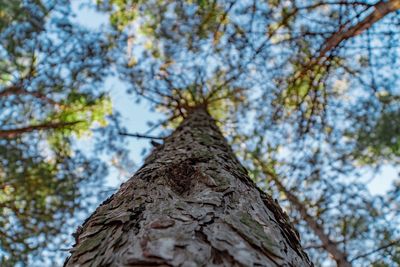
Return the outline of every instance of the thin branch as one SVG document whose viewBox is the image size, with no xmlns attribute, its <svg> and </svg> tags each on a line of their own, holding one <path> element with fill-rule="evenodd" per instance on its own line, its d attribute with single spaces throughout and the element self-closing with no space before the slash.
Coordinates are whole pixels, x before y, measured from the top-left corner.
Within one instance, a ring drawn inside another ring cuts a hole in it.
<svg viewBox="0 0 400 267">
<path fill-rule="evenodd" d="M 119 132 L 119 135 L 133 137 L 138 138 L 151 139 L 162 140 L 165 138 L 163 137 L 158 137 L 146 135 L 143 134 L 133 133 Z"/>
<path fill-rule="evenodd" d="M 396 239 L 398 240 L 394 240 L 378 248 L 360 255 L 356 256 L 352 259 L 349 261 L 352 262 L 360 258 L 363 258 L 380 251 L 390 247 L 397 244 L 398 243 L 400 243 L 400 239 Z"/>
<path fill-rule="evenodd" d="M 326 56 L 329 52 L 341 47 L 340 46 L 341 43 L 362 33 L 370 28 L 377 22 L 382 19 L 387 15 L 400 9 L 400 1 L 396 0 L 383 1 L 383 0 L 379 2 L 372 6 L 375 9 L 371 13 L 362 20 L 356 24 L 352 26 L 347 27 L 350 21 L 341 26 L 339 29 L 326 39 L 324 43 L 319 50 L 318 54 L 309 61 L 302 69 L 299 73 L 295 74 L 293 81 L 297 80 L 310 70 L 316 65 L 323 65 L 330 58 Z M 358 13 L 356 17 L 360 17 L 362 13 Z"/>
</svg>

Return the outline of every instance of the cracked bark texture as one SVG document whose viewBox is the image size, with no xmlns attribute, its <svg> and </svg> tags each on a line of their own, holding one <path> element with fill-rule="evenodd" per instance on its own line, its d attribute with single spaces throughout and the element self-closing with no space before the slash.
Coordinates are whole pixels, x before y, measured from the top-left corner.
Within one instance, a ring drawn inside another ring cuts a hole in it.
<svg viewBox="0 0 400 267">
<path fill-rule="evenodd" d="M 178 128 L 159 147 L 155 148 L 135 175 L 120 187 L 119 191 L 102 203 L 84 223 L 76 235 L 76 243 L 71 250 L 71 256 L 65 261 L 65 266 L 183 266 L 187 267 L 204 266 L 313 266 L 300 245 L 298 234 L 290 223 L 286 215 L 273 199 L 258 189 L 248 176 L 246 170 L 238 161 L 213 120 L 204 108 L 194 108 Z"/>
</svg>

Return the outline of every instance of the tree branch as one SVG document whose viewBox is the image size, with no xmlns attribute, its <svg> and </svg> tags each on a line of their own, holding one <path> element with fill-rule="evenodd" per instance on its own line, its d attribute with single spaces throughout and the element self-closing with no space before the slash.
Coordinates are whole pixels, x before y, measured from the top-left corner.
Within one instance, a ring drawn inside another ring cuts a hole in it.
<svg viewBox="0 0 400 267">
<path fill-rule="evenodd" d="M 139 138 L 150 139 L 162 140 L 165 138 L 161 137 L 158 137 L 152 136 L 141 134 L 135 133 L 131 133 L 119 132 L 119 135 L 133 137 Z"/>
<path fill-rule="evenodd" d="M 396 11 L 400 9 L 400 1 L 396 0 L 390 0 L 388 1 L 381 1 L 374 5 L 374 11 L 357 24 L 348 28 L 344 27 L 331 35 L 331 36 L 327 38 L 324 45 L 320 51 L 318 58 L 319 59 L 323 57 L 330 51 L 337 47 L 340 43 L 348 39 L 358 35 L 364 31 L 372 27 L 372 25 L 380 20 L 390 13 Z"/>
<path fill-rule="evenodd" d="M 0 92 L 0 98 L 9 96 L 14 95 L 29 95 L 42 100 L 46 102 L 55 106 L 59 106 L 61 104 L 57 102 L 43 94 L 38 92 L 34 92 L 28 91 L 20 86 L 18 85 L 12 85 L 10 86 L 5 88 L 1 91 Z"/>
<path fill-rule="evenodd" d="M 359 255 L 354 257 L 350 262 L 352 262 L 360 258 L 366 257 L 379 251 L 390 247 L 391 246 L 396 245 L 394 244 L 400 243 L 400 239 L 399 239 L 389 242 L 389 243 L 375 249 L 366 253 L 362 254 Z"/>
<path fill-rule="evenodd" d="M 335 32 L 331 36 L 326 39 L 324 43 L 319 50 L 318 55 L 312 57 L 310 61 L 304 66 L 300 72 L 295 75 L 294 81 L 301 78 L 307 71 L 312 69 L 316 65 L 322 65 L 330 59 L 331 55 L 326 55 L 331 51 L 332 51 L 336 48 L 344 41 L 360 34 L 373 26 L 373 24 L 384 18 L 388 14 L 400 9 L 400 0 L 392 0 L 386 1 L 382 0 L 376 4 L 372 6 L 375 9 L 369 15 L 355 25 L 353 26 L 347 27 L 348 22 L 343 25 Z M 358 14 L 359 17 L 361 14 Z"/>
<path fill-rule="evenodd" d="M 67 122 L 51 123 L 47 123 L 36 125 L 32 125 L 24 127 L 12 129 L 7 129 L 1 130 L 0 128 L 0 138 L 13 138 L 20 135 L 31 132 L 36 131 L 56 129 L 67 128 L 82 122 L 83 121 L 76 121 L 72 122 Z"/>
</svg>

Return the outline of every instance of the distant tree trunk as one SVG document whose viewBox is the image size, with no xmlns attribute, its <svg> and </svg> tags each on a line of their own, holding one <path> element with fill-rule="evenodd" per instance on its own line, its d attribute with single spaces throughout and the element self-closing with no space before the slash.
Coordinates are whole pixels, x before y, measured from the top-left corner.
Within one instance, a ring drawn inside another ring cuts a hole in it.
<svg viewBox="0 0 400 267">
<path fill-rule="evenodd" d="M 257 160 L 258 164 L 262 167 L 263 172 L 271 178 L 277 186 L 280 191 L 283 192 L 290 203 L 299 213 L 301 217 L 307 224 L 317 237 L 318 237 L 322 244 L 322 246 L 330 255 L 336 263 L 338 267 L 350 267 L 353 265 L 348 261 L 346 253 L 340 250 L 336 242 L 331 239 L 328 234 L 324 233 L 324 228 L 316 219 L 311 216 L 307 210 L 306 206 L 302 203 L 300 199 L 283 185 L 279 178 L 276 176 L 274 172 L 269 171 L 267 167 L 261 161 Z"/>
<path fill-rule="evenodd" d="M 97 208 L 76 234 L 76 243 L 71 250 L 71 256 L 66 260 L 65 266 L 313 266 L 300 245 L 298 234 L 289 222 L 287 216 L 273 199 L 258 189 L 248 176 L 246 171 L 236 158 L 212 118 L 202 106 L 193 109 L 172 135 L 166 138 L 164 144 L 157 146 L 146 160 L 143 167 L 112 196 Z"/>
</svg>

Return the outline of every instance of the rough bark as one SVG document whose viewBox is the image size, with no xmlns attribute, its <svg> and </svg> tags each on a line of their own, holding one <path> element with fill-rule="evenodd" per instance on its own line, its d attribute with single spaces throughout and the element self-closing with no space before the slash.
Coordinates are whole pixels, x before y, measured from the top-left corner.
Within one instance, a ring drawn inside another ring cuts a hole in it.
<svg viewBox="0 0 400 267">
<path fill-rule="evenodd" d="M 130 179 L 122 185 L 118 192 L 103 203 L 85 222 L 76 235 L 76 243 L 71 250 L 71 256 L 65 261 L 65 266 L 313 266 L 301 247 L 298 235 L 285 214 L 273 199 L 258 189 L 248 176 L 246 171 L 238 161 L 210 116 L 202 107 L 193 110 L 172 135 L 166 138 L 164 143 L 156 148 L 146 160 L 143 167 Z"/>
</svg>

